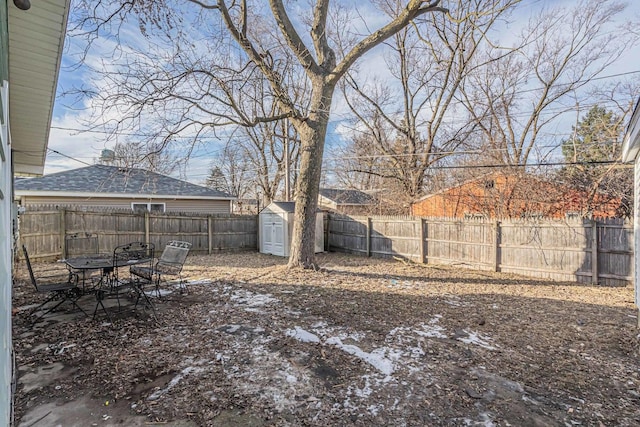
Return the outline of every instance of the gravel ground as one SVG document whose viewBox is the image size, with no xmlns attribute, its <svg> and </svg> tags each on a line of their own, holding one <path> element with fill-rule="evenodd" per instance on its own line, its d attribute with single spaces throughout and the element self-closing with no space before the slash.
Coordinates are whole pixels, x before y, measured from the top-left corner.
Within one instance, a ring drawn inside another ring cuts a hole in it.
<svg viewBox="0 0 640 427">
<path fill-rule="evenodd" d="M 157 323 L 145 312 L 119 314 L 113 324 L 76 315 L 54 316 L 30 329 L 26 305 L 38 298 L 31 290 L 19 265 L 13 306 L 23 308 L 14 316 L 14 346 L 22 378 L 41 367 L 57 366 L 62 374 L 48 384 L 30 387 L 22 380 L 17 390 L 16 413 L 18 421 L 34 406 L 86 397 L 114 405 L 124 414 L 142 415 L 150 422 L 186 421 L 198 426 L 441 426 L 634 426 L 640 424 L 640 354 L 632 287 L 602 287 L 529 279 L 519 276 L 469 270 L 457 267 L 424 265 L 330 253 L 319 255 L 320 271 L 286 270 L 284 259 L 253 253 L 189 257 L 184 271 L 189 281 L 187 294 L 172 292 L 156 302 Z"/>
</svg>

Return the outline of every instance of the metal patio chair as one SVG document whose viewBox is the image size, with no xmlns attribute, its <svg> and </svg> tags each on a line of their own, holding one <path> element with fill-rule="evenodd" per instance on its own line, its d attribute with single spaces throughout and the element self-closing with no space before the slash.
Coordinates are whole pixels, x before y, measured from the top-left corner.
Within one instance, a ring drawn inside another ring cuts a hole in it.
<svg viewBox="0 0 640 427">
<path fill-rule="evenodd" d="M 98 235 L 95 233 L 81 232 L 65 235 L 64 259 L 83 257 L 100 256 Z M 91 269 L 75 270 L 67 265 L 71 275 L 75 274 L 81 276 L 81 280 L 83 284 L 100 278 L 101 274 L 100 269 L 90 270 Z"/>
<path fill-rule="evenodd" d="M 127 273 L 130 268 L 135 265 L 144 266 L 151 268 L 154 258 L 154 245 L 150 243 L 138 242 L 132 242 L 127 244 L 118 246 L 114 249 L 112 267 L 108 280 L 105 280 L 102 287 L 96 291 L 96 298 L 97 302 L 93 314 L 94 320 L 100 307 L 111 320 L 111 315 L 104 304 L 104 300 L 108 298 L 116 298 L 118 306 L 118 311 L 122 311 L 121 298 L 129 295 L 135 297 L 134 311 L 142 299 L 144 306 L 151 309 L 153 317 L 155 318 L 155 309 L 144 288 L 149 282 L 141 280 L 137 277 Z"/>
<path fill-rule="evenodd" d="M 191 243 L 180 241 L 169 241 L 165 247 L 161 256 L 153 266 L 133 266 L 130 270 L 131 274 L 138 277 L 155 284 L 156 296 L 161 297 L 160 286 L 160 282 L 167 282 L 167 277 L 177 277 L 179 288 L 181 292 L 186 291 L 185 282 L 181 274 L 185 262 L 191 247 Z"/>
<path fill-rule="evenodd" d="M 33 270 L 25 244 L 22 248 L 32 284 L 38 293 L 47 295 L 46 300 L 33 309 L 29 315 L 33 315 L 42 309 L 47 309 L 33 320 L 34 324 L 44 316 L 53 311 L 64 303 L 69 302 L 76 308 L 86 315 L 88 314 L 77 304 L 78 299 L 82 296 L 82 292 L 78 285 L 78 277 L 70 274 L 66 270 L 56 269 L 51 269 L 41 273 L 37 279 Z M 46 307 L 49 302 L 57 302 L 50 307 Z"/>
<path fill-rule="evenodd" d="M 99 253 L 99 242 L 97 233 L 81 232 L 70 234 L 65 236 L 65 244 L 64 257 L 67 258 L 97 254 Z"/>
</svg>

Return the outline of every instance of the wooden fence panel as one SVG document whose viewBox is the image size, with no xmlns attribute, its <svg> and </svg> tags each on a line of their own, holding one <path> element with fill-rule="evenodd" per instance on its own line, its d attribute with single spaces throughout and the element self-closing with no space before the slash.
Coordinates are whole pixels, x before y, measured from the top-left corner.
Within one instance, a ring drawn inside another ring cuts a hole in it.
<svg viewBox="0 0 640 427">
<path fill-rule="evenodd" d="M 192 251 L 195 253 L 208 253 L 208 222 L 206 216 L 199 216 L 187 215 L 183 216 L 174 214 L 149 214 L 149 241 L 155 245 L 158 251 L 161 251 L 168 242 L 172 240 L 186 241 L 192 244 Z"/>
<path fill-rule="evenodd" d="M 427 220 L 426 233 L 426 262 L 441 264 L 467 264 L 476 268 L 485 269 L 493 269 L 493 256 L 494 244 L 492 224 L 473 220 L 467 222 L 461 221 L 447 221 L 437 220 L 431 221 Z"/>
<path fill-rule="evenodd" d="M 419 245 L 421 244 L 420 237 L 420 223 L 416 221 L 397 219 L 385 217 L 372 218 L 370 224 L 370 254 L 385 257 L 399 257 L 419 261 L 420 255 Z"/>
<path fill-rule="evenodd" d="M 80 232 L 90 232 L 98 234 L 100 252 L 110 253 L 116 246 L 134 241 L 149 241 L 155 245 L 157 251 L 161 251 L 169 240 L 181 240 L 192 243 L 192 253 L 208 253 L 213 250 L 219 251 L 252 250 L 257 249 L 258 220 L 256 215 L 228 215 L 166 214 L 144 214 L 123 210 L 106 209 L 93 211 L 64 209 L 56 210 L 31 209 L 20 216 L 20 244 L 26 244 L 30 254 L 34 259 L 49 260 L 60 259 L 64 251 L 64 236 Z"/>
<path fill-rule="evenodd" d="M 598 265 L 599 283 L 616 285 L 633 281 L 633 260 L 634 236 L 632 227 L 626 227 L 622 221 L 606 221 L 598 225 L 598 253 L 599 251 Z"/>
<path fill-rule="evenodd" d="M 529 220 L 512 220 L 498 221 L 399 217 L 350 217 L 342 215 L 330 215 L 328 221 L 329 249 L 384 257 L 399 256 L 420 262 L 442 264 L 455 264 L 474 268 L 516 273 L 532 277 L 548 278 L 558 280 L 611 285 L 623 285 L 632 281 L 633 255 L 633 228 L 622 221 L 576 221 L 572 222 Z"/>
<path fill-rule="evenodd" d="M 57 211 L 38 211 L 25 215 L 21 215 L 20 220 L 19 243 L 25 245 L 29 251 L 30 257 L 36 260 L 43 258 L 48 259 L 52 259 L 59 258 L 61 254 L 60 250 L 61 244 L 60 237 L 62 232 L 61 221 L 61 214 Z M 18 256 L 23 255 L 18 250 Z"/>
<path fill-rule="evenodd" d="M 211 250 L 216 251 L 243 250 L 256 249 L 258 246 L 258 221 L 257 216 L 245 216 L 241 217 L 233 216 L 211 216 L 212 229 Z"/>
<path fill-rule="evenodd" d="M 591 235 L 591 224 L 531 221 L 506 221 L 501 224 L 500 260 L 499 267 L 500 271 L 517 273 L 533 277 L 549 278 L 560 280 L 591 282 L 592 278 L 591 252 L 592 248 Z"/>
<path fill-rule="evenodd" d="M 350 217 L 339 215 L 330 215 L 328 223 L 328 246 L 329 250 L 337 250 L 352 253 L 356 253 L 369 255 L 367 242 L 368 228 L 368 219 L 365 217 Z"/>
<path fill-rule="evenodd" d="M 134 241 L 145 241 L 144 224 L 144 216 L 130 212 L 114 211 L 84 211 L 64 210 L 65 214 L 65 235 L 81 232 L 94 232 L 98 234 L 99 242 L 99 251 L 105 253 L 110 253 L 114 247 L 123 244 Z"/>
</svg>

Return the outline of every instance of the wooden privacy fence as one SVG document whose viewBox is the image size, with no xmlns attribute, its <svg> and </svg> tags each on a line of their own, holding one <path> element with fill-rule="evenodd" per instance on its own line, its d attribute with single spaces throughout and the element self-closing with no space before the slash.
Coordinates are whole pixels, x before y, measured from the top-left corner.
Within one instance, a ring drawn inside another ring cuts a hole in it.
<svg viewBox="0 0 640 427">
<path fill-rule="evenodd" d="M 404 217 L 353 217 L 331 214 L 327 222 L 327 241 L 330 250 L 358 253 L 367 256 L 400 257 L 423 263 L 452 264 L 487 270 L 517 273 L 525 276 L 610 285 L 623 285 L 632 282 L 633 254 L 633 227 L 620 220 L 595 221 L 589 220 L 566 221 L 520 220 L 487 221 Z"/>
<path fill-rule="evenodd" d="M 98 233 L 100 252 L 110 253 L 115 246 L 134 241 L 152 242 L 158 250 L 162 250 L 168 241 L 173 240 L 187 241 L 192 244 L 191 253 L 209 254 L 219 251 L 257 250 L 258 223 L 256 215 L 232 215 L 228 214 L 208 215 L 165 213 L 135 213 L 130 211 L 104 210 L 89 211 L 68 209 L 50 210 L 30 210 L 19 216 L 19 245 L 26 244 L 31 258 L 43 260 L 60 259 L 64 253 L 65 236 L 86 232 Z"/>
<path fill-rule="evenodd" d="M 486 270 L 518 273 L 526 276 L 609 285 L 621 285 L 631 282 L 633 270 L 633 227 L 620 220 L 597 221 L 585 220 L 574 221 L 512 220 L 494 221 L 399 217 L 353 217 L 335 214 L 325 215 L 326 249 L 370 256 L 400 257 L 423 263 L 438 264 L 452 264 Z M 65 236 L 85 232 L 98 233 L 101 252 L 110 252 L 115 246 L 133 241 L 149 241 L 160 249 L 170 240 L 182 240 L 192 243 L 192 253 L 209 254 L 220 251 L 258 250 L 258 217 L 254 215 L 207 215 L 164 213 L 136 213 L 125 211 L 54 209 L 30 210 L 20 216 L 19 244 L 25 244 L 35 259 L 43 260 L 60 259 L 64 253 Z"/>
</svg>

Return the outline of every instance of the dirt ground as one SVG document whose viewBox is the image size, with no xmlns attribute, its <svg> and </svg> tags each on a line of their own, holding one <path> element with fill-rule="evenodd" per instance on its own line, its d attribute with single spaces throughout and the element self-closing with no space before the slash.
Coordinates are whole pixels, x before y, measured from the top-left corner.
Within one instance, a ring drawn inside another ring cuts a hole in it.
<svg viewBox="0 0 640 427">
<path fill-rule="evenodd" d="M 640 368 L 639 341 L 632 287 L 603 287 L 529 279 L 519 276 L 475 271 L 455 266 L 429 266 L 331 253 L 319 255 L 320 271 L 286 271 L 284 259 L 256 253 L 189 257 L 184 271 L 189 281 L 187 293 L 169 292 L 156 302 L 157 323 L 143 310 L 118 314 L 112 324 L 99 312 L 96 321 L 77 313 L 52 316 L 30 328 L 28 321 L 29 305 L 41 297 L 32 292 L 21 264 L 15 292 L 14 343 L 20 378 L 16 398 L 16 418 L 21 426 L 69 425 L 288 426 L 640 426 Z M 84 303 L 92 311 L 96 301 L 86 295 Z M 76 407 L 59 414 L 71 401 Z"/>
</svg>

